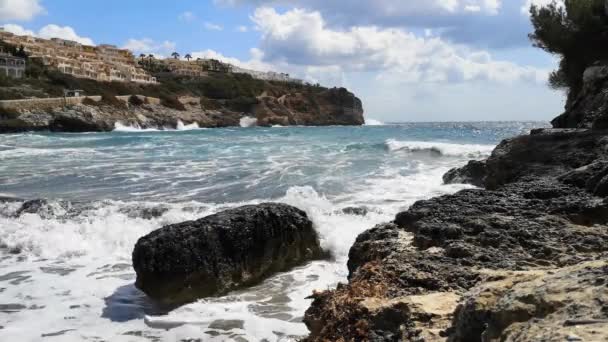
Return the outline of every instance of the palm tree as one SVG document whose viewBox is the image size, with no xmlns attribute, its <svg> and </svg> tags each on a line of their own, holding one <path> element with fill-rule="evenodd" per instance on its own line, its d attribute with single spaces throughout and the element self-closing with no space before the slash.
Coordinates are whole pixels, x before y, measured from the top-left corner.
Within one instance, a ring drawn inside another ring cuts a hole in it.
<svg viewBox="0 0 608 342">
<path fill-rule="evenodd" d="M 192 60 L 192 56 L 190 54 L 186 54 L 184 58 L 186 58 L 189 62 L 191 58 Z"/>
<path fill-rule="evenodd" d="M 146 55 L 142 53 L 142 54 L 139 55 L 139 57 L 141 58 L 142 62 L 146 56 Z"/>
<path fill-rule="evenodd" d="M 180 55 L 179 53 L 175 52 L 174 52 L 170 55 L 175 59 L 179 59 Z"/>
</svg>

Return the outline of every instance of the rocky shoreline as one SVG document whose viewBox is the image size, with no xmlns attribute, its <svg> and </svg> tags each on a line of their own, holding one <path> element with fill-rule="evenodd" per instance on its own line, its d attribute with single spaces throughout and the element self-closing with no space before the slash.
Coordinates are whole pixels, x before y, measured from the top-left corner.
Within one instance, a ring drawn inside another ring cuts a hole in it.
<svg viewBox="0 0 608 342">
<path fill-rule="evenodd" d="M 292 125 L 313 126 L 340 125 L 361 125 L 365 124 L 362 102 L 353 94 L 342 88 L 334 88 L 311 94 L 297 92 L 272 94 L 267 91 L 258 97 L 257 104 L 253 104 L 247 112 L 235 111 L 221 101 L 190 97 L 180 98 L 176 109 L 161 104 L 151 103 L 134 104 L 114 99 L 118 106 L 102 101 L 96 104 L 91 102 L 66 106 L 54 106 L 34 109 L 0 110 L 0 133 L 9 133 L 33 131 L 70 132 L 105 132 L 114 130 L 117 124 L 145 129 L 177 129 L 180 124 L 187 125 L 195 124 L 201 128 L 240 127 L 242 118 L 255 119 L 256 125 L 267 127 L 275 125 L 288 126 Z"/>
<path fill-rule="evenodd" d="M 486 187 L 415 203 L 409 210 L 398 214 L 393 222 L 378 226 L 360 235 L 349 254 L 349 282 L 333 290 L 315 293 L 313 303 L 306 313 L 305 321 L 311 332 L 307 341 L 466 341 L 603 341 L 608 339 L 608 204 L 605 197 L 608 193 L 608 131 L 585 129 L 536 129 L 532 134 L 503 141 L 486 161 L 471 163 L 463 168 L 450 171 L 445 178 L 446 182 L 466 182 Z"/>
</svg>

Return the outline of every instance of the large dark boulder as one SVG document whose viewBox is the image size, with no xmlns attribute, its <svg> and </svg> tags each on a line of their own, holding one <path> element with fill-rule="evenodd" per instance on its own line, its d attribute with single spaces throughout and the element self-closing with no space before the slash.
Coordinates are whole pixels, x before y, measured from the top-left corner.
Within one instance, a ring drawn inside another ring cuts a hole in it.
<svg viewBox="0 0 608 342">
<path fill-rule="evenodd" d="M 317 234 L 305 212 L 293 207 L 282 204 L 268 203 L 241 207 L 229 210 L 194 221 L 167 226 L 139 239 L 132 254 L 134 268 L 137 274 L 136 286 L 153 298 L 167 305 L 178 305 L 190 302 L 200 298 L 225 294 L 230 291 L 257 283 L 274 273 L 284 271 L 310 260 L 322 258 L 324 254 L 320 247 Z"/>
</svg>

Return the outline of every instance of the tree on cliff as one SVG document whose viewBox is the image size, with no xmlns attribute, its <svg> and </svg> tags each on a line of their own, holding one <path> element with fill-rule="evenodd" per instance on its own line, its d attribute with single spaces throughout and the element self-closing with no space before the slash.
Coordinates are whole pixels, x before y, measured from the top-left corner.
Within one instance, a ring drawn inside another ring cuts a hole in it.
<svg viewBox="0 0 608 342">
<path fill-rule="evenodd" d="M 561 57 L 558 69 L 551 73 L 549 81 L 550 86 L 556 89 L 563 89 L 567 91 L 569 101 L 575 98 L 582 88 L 584 70 L 597 61 L 608 60 L 608 0 L 566 0 L 558 2 L 554 0 L 550 4 L 543 6 L 533 5 L 530 10 L 532 24 L 535 31 L 529 36 L 534 45 L 550 53 Z"/>
<path fill-rule="evenodd" d="M 179 59 L 180 55 L 179 53 L 175 52 L 174 52 L 170 55 L 175 59 Z"/>
</svg>

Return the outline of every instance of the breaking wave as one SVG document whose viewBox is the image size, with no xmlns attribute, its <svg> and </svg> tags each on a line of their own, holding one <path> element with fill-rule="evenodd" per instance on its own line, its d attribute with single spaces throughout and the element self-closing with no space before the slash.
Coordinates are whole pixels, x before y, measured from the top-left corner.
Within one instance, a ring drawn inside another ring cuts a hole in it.
<svg viewBox="0 0 608 342">
<path fill-rule="evenodd" d="M 246 116 L 240 119 L 240 127 L 246 128 L 250 127 L 254 127 L 257 126 L 257 119 L 255 118 Z"/>
<path fill-rule="evenodd" d="M 401 141 L 390 139 L 385 142 L 387 149 L 393 152 L 421 153 L 427 153 L 433 156 L 442 156 L 476 158 L 481 158 L 489 156 L 495 147 L 495 145 L 467 144 L 444 143 L 438 142 L 406 141 Z"/>
</svg>

